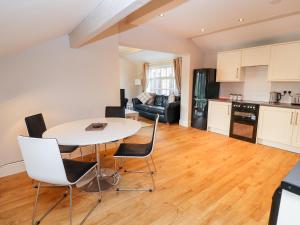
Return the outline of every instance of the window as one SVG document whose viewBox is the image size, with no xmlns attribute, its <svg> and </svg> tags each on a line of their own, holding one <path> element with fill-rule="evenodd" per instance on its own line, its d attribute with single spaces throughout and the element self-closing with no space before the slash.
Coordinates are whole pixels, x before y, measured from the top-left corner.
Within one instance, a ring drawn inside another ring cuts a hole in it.
<svg viewBox="0 0 300 225">
<path fill-rule="evenodd" d="M 149 65 L 149 71 L 147 79 L 148 83 L 147 89 L 146 91 L 151 93 L 155 93 L 161 95 L 169 95 L 173 93 L 177 93 L 176 80 L 175 82 L 174 68 L 172 64 L 169 64 L 165 65 L 153 66 Z"/>
</svg>

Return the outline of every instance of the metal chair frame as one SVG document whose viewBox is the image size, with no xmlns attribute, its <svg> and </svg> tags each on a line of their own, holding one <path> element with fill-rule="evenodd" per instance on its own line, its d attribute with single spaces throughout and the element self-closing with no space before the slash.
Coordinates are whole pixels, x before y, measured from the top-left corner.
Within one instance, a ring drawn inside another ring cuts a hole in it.
<svg viewBox="0 0 300 225">
<path fill-rule="evenodd" d="M 153 192 L 155 189 L 156 188 L 154 179 L 154 175 L 157 171 L 157 169 L 153 159 L 152 154 L 154 150 L 154 146 L 156 139 L 156 135 L 157 127 L 159 116 L 157 115 L 155 122 L 152 138 L 152 148 L 148 155 L 142 156 L 114 156 L 115 160 L 115 170 L 117 171 L 124 167 L 124 173 L 140 173 L 149 174 L 151 177 L 152 183 L 152 187 L 148 188 L 117 188 L 116 191 L 146 191 Z M 148 171 L 144 171 L 126 170 L 125 167 L 125 163 L 126 159 L 131 159 L 129 158 L 143 159 L 145 160 L 147 167 Z M 125 159 L 122 162 L 122 166 L 118 168 L 118 164 L 117 159 L 121 159 L 121 160 Z M 149 161 L 149 157 L 151 161 L 154 169 L 155 170 L 151 170 L 151 167 Z"/>
</svg>

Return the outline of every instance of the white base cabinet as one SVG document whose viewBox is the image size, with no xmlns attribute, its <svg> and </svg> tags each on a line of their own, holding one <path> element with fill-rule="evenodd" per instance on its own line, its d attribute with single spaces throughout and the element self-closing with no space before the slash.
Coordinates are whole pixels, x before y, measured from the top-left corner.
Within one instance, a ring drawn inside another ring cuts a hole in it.
<svg viewBox="0 0 300 225">
<path fill-rule="evenodd" d="M 208 121 L 207 130 L 210 131 L 221 134 L 229 136 L 230 125 L 231 111 L 231 103 L 225 102 L 209 101 L 208 112 Z"/>
<path fill-rule="evenodd" d="M 287 150 L 294 152 L 300 153 L 300 148 L 299 150 L 300 142 L 300 127 L 299 122 L 300 110 L 285 108 L 273 107 L 261 106 L 260 109 L 257 139 L 257 143 L 279 148 Z"/>
</svg>

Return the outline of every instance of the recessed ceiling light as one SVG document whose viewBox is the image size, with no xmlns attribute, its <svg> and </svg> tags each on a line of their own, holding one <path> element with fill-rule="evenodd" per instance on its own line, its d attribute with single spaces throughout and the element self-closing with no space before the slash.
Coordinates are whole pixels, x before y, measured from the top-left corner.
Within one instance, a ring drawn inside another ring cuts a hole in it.
<svg viewBox="0 0 300 225">
<path fill-rule="evenodd" d="M 162 13 L 158 16 L 163 17 L 166 15 Z"/>
<path fill-rule="evenodd" d="M 240 22 L 244 22 L 244 18 L 239 18 L 238 22 L 239 21 Z"/>
<path fill-rule="evenodd" d="M 201 32 L 205 32 L 205 28 L 201 28 Z"/>
</svg>

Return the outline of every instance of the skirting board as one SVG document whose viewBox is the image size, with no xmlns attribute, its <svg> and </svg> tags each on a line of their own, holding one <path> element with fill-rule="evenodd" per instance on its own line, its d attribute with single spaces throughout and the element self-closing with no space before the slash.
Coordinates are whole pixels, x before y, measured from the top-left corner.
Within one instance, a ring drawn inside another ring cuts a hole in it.
<svg viewBox="0 0 300 225">
<path fill-rule="evenodd" d="M 20 162 L 16 162 L 9 164 L 4 165 L 0 167 L 0 177 L 3 177 L 15 174 L 20 173 L 25 171 L 25 166 L 23 161 L 18 161 Z M 94 146 L 88 146 L 86 147 L 82 147 L 83 155 L 88 155 L 92 153 L 94 153 Z M 80 152 L 81 151 L 77 150 L 71 154 L 71 158 L 77 158 L 81 156 Z M 65 154 L 61 156 L 64 158 L 69 158 L 69 154 Z M 103 148 L 104 147 L 100 148 L 103 149 Z M 108 148 L 109 150 L 109 145 Z M 98 148 L 99 150 L 99 147 Z"/>
<path fill-rule="evenodd" d="M 190 127 L 190 122 L 186 120 L 181 120 L 180 118 L 179 123 L 179 125 L 185 127 Z"/>
<path fill-rule="evenodd" d="M 266 140 L 259 138 L 257 138 L 257 144 L 260 144 L 268 146 L 277 148 L 288 151 L 295 153 L 300 153 L 300 149 L 299 148 L 287 145 L 275 142 Z"/>
</svg>

